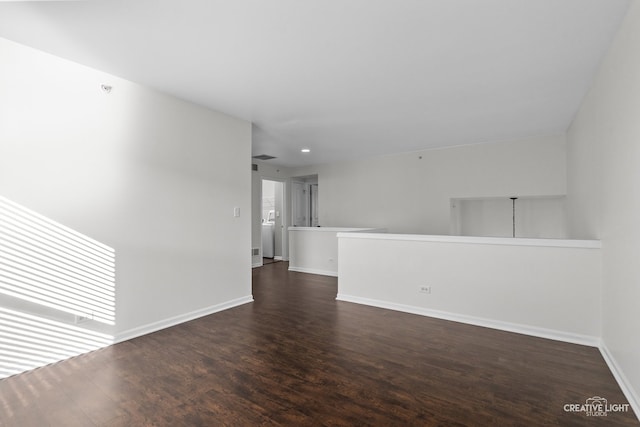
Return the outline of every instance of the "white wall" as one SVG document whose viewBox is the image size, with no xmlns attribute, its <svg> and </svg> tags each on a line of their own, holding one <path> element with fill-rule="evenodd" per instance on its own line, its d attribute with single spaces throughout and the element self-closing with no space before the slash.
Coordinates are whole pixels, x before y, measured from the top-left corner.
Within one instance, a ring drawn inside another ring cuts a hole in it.
<svg viewBox="0 0 640 427">
<path fill-rule="evenodd" d="M 603 344 L 617 373 L 635 402 L 636 413 L 640 414 L 640 267 L 638 260 L 640 244 L 640 54 L 640 2 L 631 2 L 630 9 L 568 134 L 568 182 L 569 222 L 575 224 L 573 235 L 579 237 L 601 235 L 603 246 Z"/>
<path fill-rule="evenodd" d="M 584 247 L 570 247 L 578 242 L 568 242 L 566 247 L 531 246 L 545 241 L 527 242 L 523 239 L 434 236 L 348 234 L 339 234 L 339 270 L 338 299 L 535 335 L 593 345 L 597 344 L 600 333 L 600 294 L 601 250 L 597 248 L 597 242 L 585 242 Z M 431 286 L 431 294 L 418 292 L 422 286 Z M 552 245 L 563 241 L 552 240 Z"/>
<path fill-rule="evenodd" d="M 460 199 L 453 199 L 451 204 L 452 220 L 452 235 L 476 236 L 512 237 L 514 232 L 514 202 L 507 197 L 500 198 Z M 565 196 L 551 196 L 549 197 L 519 197 L 515 202 L 515 236 L 531 238 L 567 238 Z"/>
<path fill-rule="evenodd" d="M 318 174 L 320 191 L 319 209 L 320 223 L 324 226 L 388 228 L 389 232 L 427 234 L 448 234 L 450 230 L 450 198 L 559 195 L 565 194 L 566 182 L 565 136 L 550 136 L 511 142 L 488 143 L 380 157 L 351 162 L 323 165 L 293 170 L 296 175 Z"/>
<path fill-rule="evenodd" d="M 177 321 L 189 314 L 201 313 L 251 300 L 250 263 L 251 187 L 250 174 L 251 124 L 177 99 L 116 77 L 0 39 L 0 195 L 116 249 L 116 335 L 125 336 Z M 114 86 L 110 94 L 103 93 L 98 86 L 104 83 Z M 242 209 L 240 218 L 233 218 L 234 206 Z"/>
<path fill-rule="evenodd" d="M 597 111 L 601 106 L 595 104 L 591 99 L 597 87 L 598 81 L 589 94 L 585 99 L 580 112 L 574 119 L 572 124 L 567 133 L 567 224 L 569 236 L 573 238 L 587 238 L 602 239 L 602 199 L 603 193 L 602 154 L 604 135 L 602 126 L 598 126 L 599 115 Z"/>
<path fill-rule="evenodd" d="M 328 227 L 290 227 L 289 234 L 290 259 L 289 270 L 293 271 L 324 275 L 337 277 L 339 268 L 338 251 L 338 241 L 337 234 L 341 232 L 354 232 L 383 233 L 387 231 L 383 229 L 334 228 Z"/>
</svg>

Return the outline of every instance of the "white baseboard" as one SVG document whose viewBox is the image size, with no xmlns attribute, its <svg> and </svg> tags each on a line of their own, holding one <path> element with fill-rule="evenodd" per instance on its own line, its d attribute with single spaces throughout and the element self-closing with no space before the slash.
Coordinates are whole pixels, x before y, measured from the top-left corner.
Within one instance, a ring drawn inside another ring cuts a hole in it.
<svg viewBox="0 0 640 427">
<path fill-rule="evenodd" d="M 420 315 L 484 327 L 511 332 L 543 338 L 594 347 L 598 347 L 600 343 L 599 337 L 578 334 L 555 330 L 507 322 L 453 313 L 384 301 L 365 298 L 342 294 L 338 294 L 336 298 L 337 300 L 355 303 Z"/>
<path fill-rule="evenodd" d="M 261 260 L 260 262 L 254 263 L 252 264 L 252 268 L 261 267 L 263 266 L 263 262 Z"/>
<path fill-rule="evenodd" d="M 602 355 L 609 368 L 620 387 L 623 393 L 629 402 L 637 418 L 640 420 L 640 397 L 635 391 L 631 384 L 622 371 L 604 342 L 601 342 L 599 348 Z"/>
<path fill-rule="evenodd" d="M 283 257 L 281 256 L 274 256 L 274 260 L 279 261 L 283 261 Z"/>
<path fill-rule="evenodd" d="M 338 277 L 338 273 L 334 271 L 315 269 L 299 267 L 295 267 L 289 266 L 288 270 L 290 271 L 306 273 L 312 274 L 323 275 L 327 276 Z"/>
<path fill-rule="evenodd" d="M 253 298 L 250 294 L 249 296 L 243 297 L 205 308 L 166 319 L 124 331 L 117 334 L 114 338 L 114 343 L 122 342 L 163 329 L 205 316 L 231 308 L 248 303 L 253 302 Z"/>
</svg>

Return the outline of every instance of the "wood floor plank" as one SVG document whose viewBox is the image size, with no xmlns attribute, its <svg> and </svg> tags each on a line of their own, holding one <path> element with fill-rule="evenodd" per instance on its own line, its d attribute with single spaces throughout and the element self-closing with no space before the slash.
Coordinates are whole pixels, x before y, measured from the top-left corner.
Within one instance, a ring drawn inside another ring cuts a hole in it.
<svg viewBox="0 0 640 427">
<path fill-rule="evenodd" d="M 335 300 L 338 285 L 335 278 L 287 271 L 285 261 L 253 269 L 254 302 L 0 381 L 0 425 L 5 426 L 243 426 L 527 426 L 550 425 L 573 426 L 640 426 L 633 412 L 608 414 L 606 419 L 563 411 L 565 403 L 583 403 L 592 396 L 604 396 L 612 403 L 628 403 L 597 349 L 360 305 Z"/>
</svg>

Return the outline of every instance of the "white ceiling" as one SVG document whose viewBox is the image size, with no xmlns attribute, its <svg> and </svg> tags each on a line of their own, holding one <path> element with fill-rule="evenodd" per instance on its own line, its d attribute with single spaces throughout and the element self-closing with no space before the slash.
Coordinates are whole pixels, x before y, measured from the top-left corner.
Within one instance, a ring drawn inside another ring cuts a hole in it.
<svg viewBox="0 0 640 427">
<path fill-rule="evenodd" d="M 253 122 L 253 154 L 270 154 L 278 158 L 269 162 L 289 167 L 429 148 L 562 133 L 566 131 L 628 7 L 628 0 L 96 0 L 92 1 L 0 2 L 0 36 L 155 88 Z M 311 147 L 311 154 L 299 153 L 302 147 Z"/>
</svg>

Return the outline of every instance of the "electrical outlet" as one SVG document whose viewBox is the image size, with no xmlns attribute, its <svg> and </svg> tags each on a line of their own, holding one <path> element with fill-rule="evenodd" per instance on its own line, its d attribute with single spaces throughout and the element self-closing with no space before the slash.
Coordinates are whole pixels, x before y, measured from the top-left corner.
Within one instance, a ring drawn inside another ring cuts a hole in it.
<svg viewBox="0 0 640 427">
<path fill-rule="evenodd" d="M 431 294 L 431 286 L 421 286 L 420 285 L 419 290 L 420 293 Z"/>
<path fill-rule="evenodd" d="M 75 324 L 79 324 L 87 322 L 92 319 L 92 316 L 87 315 L 87 316 L 78 315 L 74 315 L 74 322 Z"/>
</svg>

